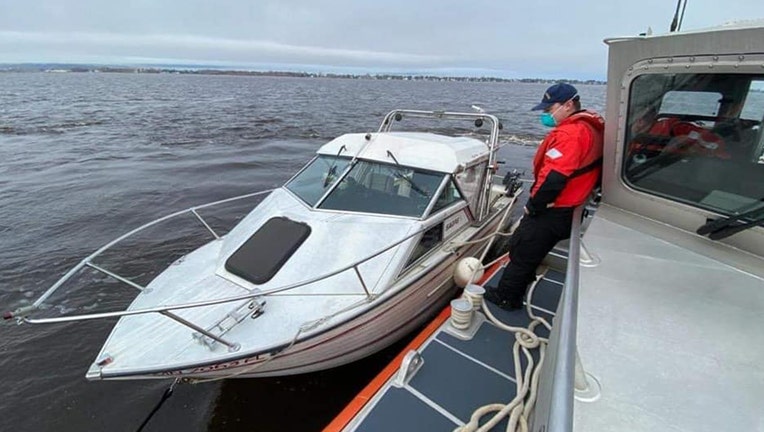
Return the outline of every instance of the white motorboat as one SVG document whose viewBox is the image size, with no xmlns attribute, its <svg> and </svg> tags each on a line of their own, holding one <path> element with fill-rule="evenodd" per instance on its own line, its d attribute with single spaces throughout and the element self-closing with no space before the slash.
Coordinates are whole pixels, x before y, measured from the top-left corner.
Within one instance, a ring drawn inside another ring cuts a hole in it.
<svg viewBox="0 0 764 432">
<path fill-rule="evenodd" d="M 6 314 L 5 318 L 36 324 L 112 318 L 120 318 L 86 374 L 88 379 L 203 378 L 288 375 L 330 368 L 367 356 L 389 345 L 429 319 L 455 296 L 454 269 L 464 257 L 485 258 L 497 230 L 506 227 L 518 186 L 508 175 L 504 185 L 493 185 L 500 126 L 497 117 L 483 113 L 459 113 L 394 110 L 386 116 L 377 132 L 342 135 L 322 146 L 315 157 L 282 187 L 197 207 L 165 217 L 125 234 L 84 259 L 30 306 Z M 171 264 L 145 287 L 96 263 L 97 256 L 140 231 L 191 213 L 212 236 L 209 242 Z M 51 295 L 84 269 L 93 269 L 137 289 L 138 294 L 126 310 L 41 318 L 33 316 Z M 196 210 L 267 192 L 267 196 L 227 234 L 219 235 Z M 472 136 L 447 136 L 424 132 L 391 132 L 392 123 L 405 118 L 463 121 L 490 126 L 490 133 Z"/>
</svg>

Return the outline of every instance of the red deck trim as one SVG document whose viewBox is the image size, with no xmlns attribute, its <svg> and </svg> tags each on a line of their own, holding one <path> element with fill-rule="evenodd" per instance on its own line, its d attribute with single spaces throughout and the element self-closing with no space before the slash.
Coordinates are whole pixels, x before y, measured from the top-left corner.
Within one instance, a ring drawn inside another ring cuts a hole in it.
<svg viewBox="0 0 764 432">
<path fill-rule="evenodd" d="M 365 388 L 361 390 L 331 422 L 322 432 L 338 432 L 343 430 L 398 370 L 404 357 L 410 350 L 420 348 L 438 329 L 450 316 L 451 307 L 448 305 L 389 363 Z M 506 255 L 488 269 L 478 283 L 483 284 L 488 280 L 504 265 L 509 261 Z"/>
</svg>

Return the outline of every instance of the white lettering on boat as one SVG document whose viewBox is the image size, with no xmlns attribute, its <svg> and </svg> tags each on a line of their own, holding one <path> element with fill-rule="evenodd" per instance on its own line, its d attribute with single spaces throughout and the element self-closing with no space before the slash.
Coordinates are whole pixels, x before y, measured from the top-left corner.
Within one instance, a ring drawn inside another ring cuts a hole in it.
<svg viewBox="0 0 764 432">
<path fill-rule="evenodd" d="M 268 354 L 262 354 L 255 356 L 231 361 L 227 362 L 204 366 L 188 369 L 162 372 L 154 375 L 166 376 L 189 375 L 210 372 L 235 368 L 261 362 L 270 357 Z"/>
<path fill-rule="evenodd" d="M 465 214 L 464 209 L 458 213 L 448 218 L 444 222 L 443 237 L 448 238 L 458 230 L 462 227 L 467 224 L 468 220 Z"/>
</svg>

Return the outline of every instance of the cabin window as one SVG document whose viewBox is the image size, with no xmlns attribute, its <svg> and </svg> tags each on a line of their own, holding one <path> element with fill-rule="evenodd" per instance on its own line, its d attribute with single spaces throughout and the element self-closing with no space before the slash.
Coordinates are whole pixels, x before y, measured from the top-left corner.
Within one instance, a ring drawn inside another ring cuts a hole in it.
<svg viewBox="0 0 764 432">
<path fill-rule="evenodd" d="M 349 163 L 351 159 L 325 155 L 320 155 L 315 158 L 300 172 L 291 180 L 286 184 L 286 188 L 295 194 L 309 205 L 313 206 L 337 180 L 344 171 Z"/>
<path fill-rule="evenodd" d="M 748 91 L 740 116 L 741 119 L 752 120 L 762 120 L 762 112 L 764 112 L 764 79 L 760 80 L 753 80 Z"/>
<path fill-rule="evenodd" d="M 420 217 L 424 213 L 444 178 L 444 174 L 425 171 L 401 166 L 359 160 L 345 177 L 341 179 L 337 186 L 318 207 L 325 209 L 415 217 Z"/>
<path fill-rule="evenodd" d="M 622 175 L 625 182 L 636 189 L 728 215 L 761 205 L 764 197 L 764 138 L 761 130 L 764 117 L 764 75 L 734 74 L 687 74 L 644 74 L 633 80 L 630 89 Z"/>
<path fill-rule="evenodd" d="M 435 203 L 433 208 L 431 214 L 436 212 L 447 207 L 456 202 L 462 200 L 461 194 L 456 186 L 453 181 L 449 181 L 446 187 L 439 196 Z"/>
<path fill-rule="evenodd" d="M 443 224 L 442 222 L 425 231 L 422 236 L 422 237 L 413 252 L 406 265 L 408 267 L 442 242 L 443 238 Z"/>
<path fill-rule="evenodd" d="M 472 166 L 466 169 L 455 176 L 457 183 L 465 195 L 465 198 L 468 202 L 474 214 L 478 213 L 477 204 L 478 206 L 479 193 L 484 181 L 484 175 L 486 171 L 487 161 Z"/>
<path fill-rule="evenodd" d="M 721 93 L 708 91 L 668 91 L 662 98 L 659 114 L 664 115 L 676 114 L 684 116 L 689 115 L 714 117 L 718 115 L 718 111 L 722 97 Z"/>
</svg>

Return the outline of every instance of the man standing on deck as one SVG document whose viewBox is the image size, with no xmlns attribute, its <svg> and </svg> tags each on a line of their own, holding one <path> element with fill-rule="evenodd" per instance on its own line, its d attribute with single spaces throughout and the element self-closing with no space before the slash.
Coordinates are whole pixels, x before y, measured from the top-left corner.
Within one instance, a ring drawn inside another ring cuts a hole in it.
<svg viewBox="0 0 764 432">
<path fill-rule="evenodd" d="M 547 88 L 540 103 L 531 110 L 542 110 L 541 123 L 545 126 L 554 128 L 546 137 L 539 147 L 533 161 L 534 182 L 525 209 L 525 214 L 509 241 L 509 251 L 510 261 L 504 272 L 497 288 L 486 292 L 485 299 L 506 310 L 521 309 L 528 284 L 534 280 L 537 267 L 557 242 L 569 238 L 574 208 L 586 202 L 599 182 L 601 172 L 604 120 L 598 113 L 581 109 L 577 88 L 565 83 L 559 83 Z"/>
</svg>

